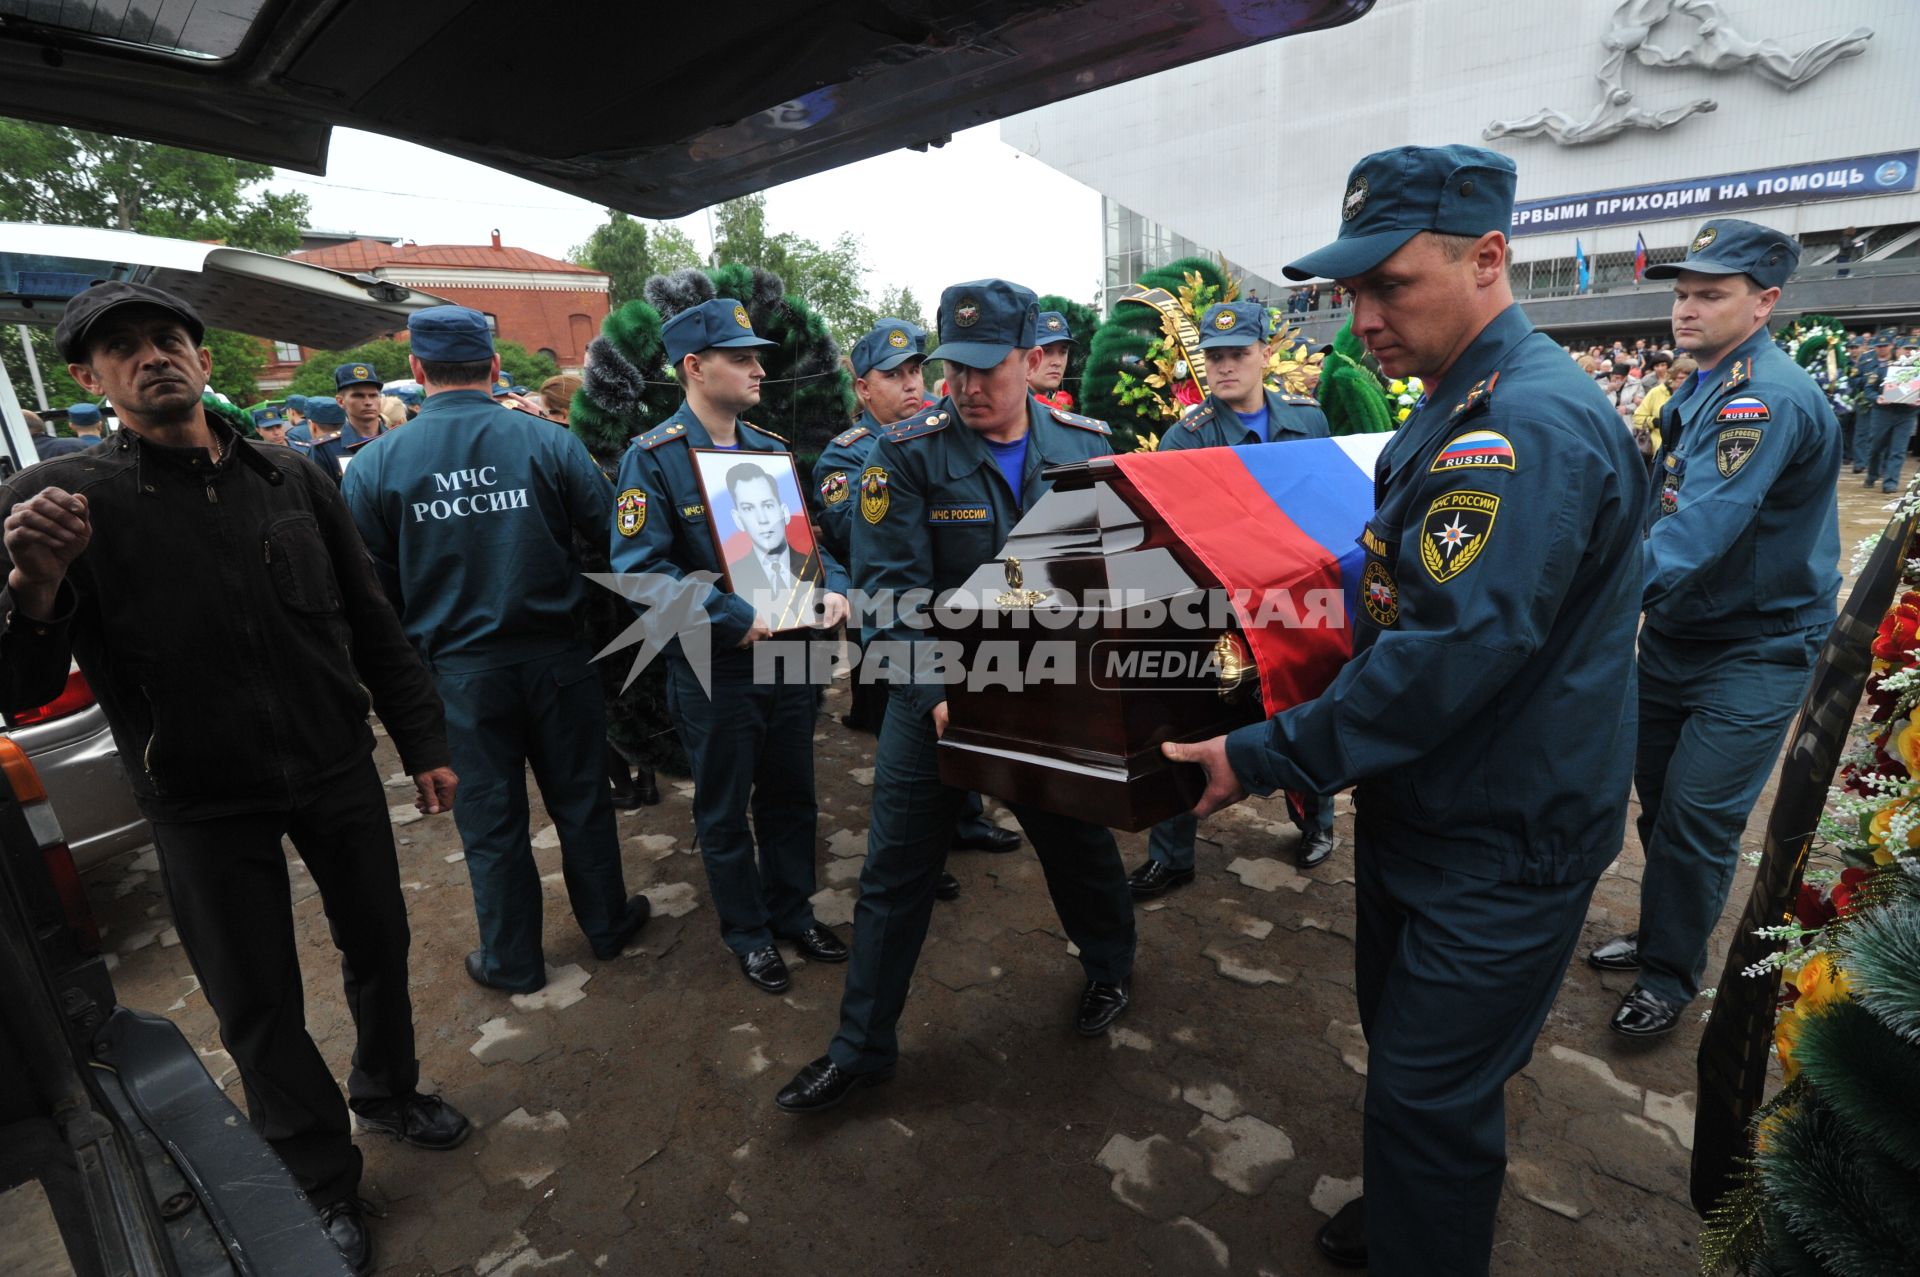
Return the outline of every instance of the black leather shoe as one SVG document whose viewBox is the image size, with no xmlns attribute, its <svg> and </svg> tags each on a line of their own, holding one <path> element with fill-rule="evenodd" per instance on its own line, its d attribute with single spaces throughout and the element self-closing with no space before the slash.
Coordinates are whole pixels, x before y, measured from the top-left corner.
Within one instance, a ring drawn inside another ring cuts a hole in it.
<svg viewBox="0 0 1920 1277">
<path fill-rule="evenodd" d="M 1104 1034 L 1112 1023 L 1126 1010 L 1130 1002 L 1129 985 L 1126 981 L 1118 984 L 1089 981 L 1083 992 L 1075 1018 L 1075 1030 L 1083 1036 L 1093 1037 Z"/>
<path fill-rule="evenodd" d="M 373 1271 L 374 1262 L 373 1245 L 365 1223 L 362 1204 L 356 1197 L 348 1196 L 322 1207 L 319 1213 L 322 1225 L 355 1273 L 366 1274 Z"/>
<path fill-rule="evenodd" d="M 988 825 L 979 833 L 956 837 L 953 844 L 955 850 L 984 852 L 998 854 L 1014 852 L 1021 846 L 1022 838 L 1017 832 Z"/>
<path fill-rule="evenodd" d="M 658 805 L 661 801 L 661 794 L 658 787 L 654 769 L 650 766 L 641 766 L 636 773 L 633 786 L 637 802 L 643 806 Z"/>
<path fill-rule="evenodd" d="M 854 1088 L 873 1086 L 890 1080 L 895 1072 L 892 1066 L 867 1072 L 851 1073 L 841 1069 L 829 1056 L 822 1056 L 803 1067 L 776 1096 L 775 1103 L 781 1111 L 798 1114 L 818 1112 L 837 1106 Z"/>
<path fill-rule="evenodd" d="M 465 957 L 465 971 L 474 982 L 484 987 L 512 994 L 526 994 L 536 992 L 543 988 L 546 982 L 544 971 L 538 981 L 522 986 L 513 985 L 502 981 L 496 981 L 484 976 L 484 952 L 476 948 Z"/>
<path fill-rule="evenodd" d="M 355 1124 L 359 1129 L 387 1134 L 407 1144 L 432 1151 L 446 1151 L 458 1147 L 472 1133 L 471 1121 L 437 1094 L 417 1092 L 405 1099 L 361 1102 L 353 1106 Z"/>
<path fill-rule="evenodd" d="M 1639 934 L 1635 932 L 1606 942 L 1590 952 L 1587 958 L 1588 965 L 1596 969 L 1608 971 L 1637 971 L 1641 965 L 1638 950 Z"/>
<path fill-rule="evenodd" d="M 649 898 L 643 895 L 634 895 L 627 900 L 625 916 L 614 942 L 607 946 L 592 946 L 593 955 L 597 960 L 606 961 L 616 959 L 650 919 L 652 907 Z"/>
<path fill-rule="evenodd" d="M 766 992 L 777 994 L 786 992 L 790 986 L 790 975 L 787 966 L 776 948 L 770 945 L 741 956 L 740 965 L 749 982 Z"/>
<path fill-rule="evenodd" d="M 825 963 L 839 963 L 848 960 L 850 950 L 831 930 L 820 924 L 816 923 L 790 939 L 798 951 L 809 960 Z"/>
<path fill-rule="evenodd" d="M 1319 866 L 1329 858 L 1337 845 L 1337 840 L 1331 831 L 1315 830 L 1303 833 L 1296 847 L 1295 858 L 1298 868 L 1309 869 Z"/>
<path fill-rule="evenodd" d="M 1630 1037 L 1655 1037 L 1669 1032 L 1676 1027 L 1684 1009 L 1683 1005 L 1672 1003 L 1653 994 L 1636 984 L 1623 999 L 1609 1023 L 1614 1031 Z"/>
<path fill-rule="evenodd" d="M 937 880 L 934 889 L 934 894 L 937 899 L 944 901 L 953 901 L 959 899 L 961 892 L 961 886 L 957 879 L 949 873 L 943 871 Z"/>
<path fill-rule="evenodd" d="M 1320 1252 L 1335 1265 L 1352 1268 L 1365 1268 L 1368 1261 L 1364 1219 L 1364 1196 L 1350 1201 L 1319 1229 L 1315 1236 L 1316 1245 Z"/>
<path fill-rule="evenodd" d="M 1130 891 L 1135 899 L 1145 899 L 1158 896 L 1175 887 L 1191 883 L 1195 875 L 1194 870 L 1175 871 L 1160 861 L 1150 860 L 1129 875 L 1127 880 Z"/>
</svg>

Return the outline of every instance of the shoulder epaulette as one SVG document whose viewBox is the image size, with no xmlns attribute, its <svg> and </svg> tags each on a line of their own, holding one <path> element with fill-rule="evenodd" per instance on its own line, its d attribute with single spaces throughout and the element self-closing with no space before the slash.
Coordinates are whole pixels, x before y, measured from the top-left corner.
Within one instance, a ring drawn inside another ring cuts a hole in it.
<svg viewBox="0 0 1920 1277">
<path fill-rule="evenodd" d="M 1493 391 L 1500 375 L 1497 371 L 1470 388 L 1465 398 L 1453 407 L 1449 417 L 1458 417 L 1484 400 L 1490 404 Z"/>
<path fill-rule="evenodd" d="M 1182 416 L 1178 423 L 1190 431 L 1197 431 L 1214 418 L 1214 410 L 1210 402 L 1191 406 Z"/>
<path fill-rule="evenodd" d="M 1753 371 L 1753 361 L 1749 359 L 1738 359 L 1729 366 L 1726 377 L 1721 383 L 1719 389 L 1723 391 L 1737 388 L 1751 380 Z"/>
<path fill-rule="evenodd" d="M 753 423 L 741 420 L 739 424 L 777 441 L 783 445 L 789 445 L 789 441 L 784 436 Z"/>
<path fill-rule="evenodd" d="M 857 425 L 837 436 L 831 442 L 833 446 L 847 446 L 871 432 L 867 425 Z"/>
<path fill-rule="evenodd" d="M 669 421 L 642 434 L 636 441 L 637 446 L 645 450 L 651 450 L 670 440 L 685 437 L 685 424 L 678 421 Z"/>
<path fill-rule="evenodd" d="M 1297 406 L 1319 407 L 1319 401 L 1311 395 L 1298 394 L 1290 392 L 1281 392 L 1279 397 L 1284 403 Z"/>
<path fill-rule="evenodd" d="M 918 413 L 885 429 L 880 438 L 889 442 L 899 442 L 936 433 L 947 426 L 952 415 L 944 410 Z"/>
<path fill-rule="evenodd" d="M 1111 435 L 1111 427 L 1103 421 L 1073 413 L 1062 408 L 1049 408 L 1052 418 L 1062 423 L 1103 435 Z"/>
</svg>

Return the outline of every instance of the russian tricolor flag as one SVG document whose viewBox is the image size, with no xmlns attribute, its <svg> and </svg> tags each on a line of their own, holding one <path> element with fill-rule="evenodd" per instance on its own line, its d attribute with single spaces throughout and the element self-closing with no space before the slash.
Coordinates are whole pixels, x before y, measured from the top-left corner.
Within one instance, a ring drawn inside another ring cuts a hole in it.
<svg viewBox="0 0 1920 1277">
<path fill-rule="evenodd" d="M 1264 704 L 1268 715 L 1319 695 L 1349 658 L 1365 553 L 1359 540 L 1374 509 L 1374 473 L 1381 453 L 1393 435 L 1378 433 L 1260 445 L 1128 454 L 1115 458 L 1131 489 L 1146 502 L 1220 586 L 1236 596 L 1235 610 L 1261 677 Z M 1335 591 L 1341 607 L 1317 610 L 1309 591 Z"/>
</svg>

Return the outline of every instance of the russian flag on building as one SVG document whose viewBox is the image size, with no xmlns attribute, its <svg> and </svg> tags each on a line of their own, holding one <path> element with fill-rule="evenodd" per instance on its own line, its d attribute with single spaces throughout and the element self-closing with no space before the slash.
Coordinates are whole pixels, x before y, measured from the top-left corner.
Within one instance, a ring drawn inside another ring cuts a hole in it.
<svg viewBox="0 0 1920 1277">
<path fill-rule="evenodd" d="M 1380 433 L 1241 447 L 1127 454 L 1115 459 L 1133 492 L 1146 502 L 1221 587 L 1228 591 L 1260 675 L 1264 705 L 1269 715 L 1319 695 L 1352 653 L 1352 619 L 1360 606 L 1359 585 L 1366 554 L 1358 540 L 1374 510 L 1374 473 L 1381 453 L 1393 435 Z"/>
<path fill-rule="evenodd" d="M 1634 271 L 1634 278 L 1637 282 L 1643 278 L 1648 264 L 1646 247 L 1643 235 L 1637 234 L 1635 252 L 1633 261 Z"/>
</svg>

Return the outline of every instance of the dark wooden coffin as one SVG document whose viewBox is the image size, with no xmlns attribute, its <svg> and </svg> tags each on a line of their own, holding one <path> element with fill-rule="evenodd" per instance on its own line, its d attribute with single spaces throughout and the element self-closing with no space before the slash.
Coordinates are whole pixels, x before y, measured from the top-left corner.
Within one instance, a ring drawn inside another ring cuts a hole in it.
<svg viewBox="0 0 1920 1277">
<path fill-rule="evenodd" d="M 968 680 L 948 687 L 949 723 L 938 752 L 944 782 L 1121 830 L 1138 831 L 1192 807 L 1205 785 L 1200 767 L 1164 760 L 1162 742 L 1202 740 L 1263 718 L 1257 673 L 1208 569 L 1166 528 L 1109 458 L 1053 470 L 1056 486 L 1017 523 L 997 560 L 980 566 L 960 589 L 961 606 L 945 609 L 935 623 L 935 636 L 957 645 Z"/>
</svg>

